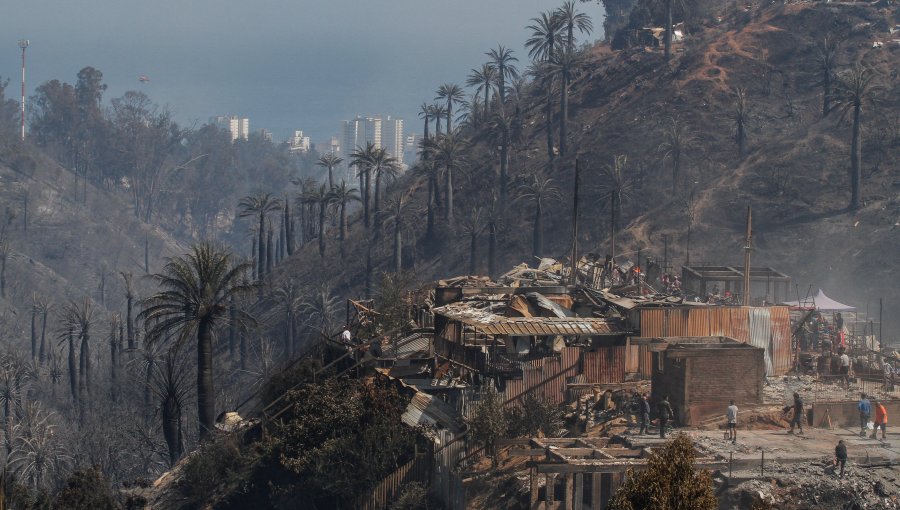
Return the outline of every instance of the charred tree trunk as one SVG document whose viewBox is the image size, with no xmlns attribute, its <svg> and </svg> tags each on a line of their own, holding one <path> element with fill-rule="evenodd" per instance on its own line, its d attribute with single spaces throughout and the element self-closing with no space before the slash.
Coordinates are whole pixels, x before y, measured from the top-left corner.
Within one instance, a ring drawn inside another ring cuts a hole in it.
<svg viewBox="0 0 900 510">
<path fill-rule="evenodd" d="M 553 82 L 552 77 L 546 79 L 547 95 L 545 107 L 545 123 L 547 147 L 548 158 L 551 162 L 555 157 L 554 149 L 553 124 L 553 111 L 552 86 Z"/>
<path fill-rule="evenodd" d="M 319 203 L 319 224 L 318 241 L 320 257 L 324 258 L 326 245 L 325 240 L 325 221 L 327 201 L 323 200 Z M 376 228 L 377 231 L 377 225 Z"/>
<path fill-rule="evenodd" d="M 42 318 L 41 319 L 42 324 L 41 326 L 40 343 L 39 360 L 43 363 L 47 359 L 46 354 L 46 336 L 47 314 L 47 310 L 42 310 L 41 313 Z"/>
<path fill-rule="evenodd" d="M 673 14 L 673 0 L 666 0 L 665 7 L 665 16 L 666 20 L 664 48 L 664 57 L 666 62 L 669 62 L 671 57 Z"/>
<path fill-rule="evenodd" d="M 399 218 L 399 211 L 398 213 L 398 217 L 395 221 L 394 236 L 394 267 L 395 273 L 400 273 L 402 269 L 402 223 Z"/>
<path fill-rule="evenodd" d="M 38 312 L 37 307 L 33 306 L 31 313 L 31 357 L 33 362 L 36 359 L 38 354 L 37 337 L 37 314 Z"/>
<path fill-rule="evenodd" d="M 167 395 L 162 404 L 162 418 L 164 438 L 167 444 L 169 455 L 170 466 L 174 466 L 182 454 L 181 407 L 175 395 Z"/>
<path fill-rule="evenodd" d="M 850 209 L 855 210 L 859 209 L 861 205 L 860 200 L 861 174 L 861 155 L 860 146 L 861 132 L 860 125 L 861 103 L 858 102 L 854 105 L 853 114 L 851 150 L 851 196 Z"/>
<path fill-rule="evenodd" d="M 197 336 L 197 387 L 199 430 L 201 440 L 206 440 L 214 429 L 215 421 L 215 398 L 213 376 L 212 330 L 209 322 L 202 319 L 198 325 Z"/>
<path fill-rule="evenodd" d="M 236 341 L 237 336 L 236 315 L 236 308 L 233 296 L 229 303 L 229 330 L 228 337 L 229 359 L 232 363 L 235 361 Z"/>
<path fill-rule="evenodd" d="M 496 260 L 497 238 L 497 225 L 493 220 L 489 226 L 489 235 L 488 258 L 488 271 L 490 279 L 496 277 Z"/>
<path fill-rule="evenodd" d="M 272 271 L 274 262 L 273 257 L 274 253 L 273 248 L 273 231 L 271 227 L 267 230 L 266 237 L 266 258 L 265 273 L 268 274 Z"/>
<path fill-rule="evenodd" d="M 542 237 L 542 206 L 538 203 L 535 210 L 533 237 L 533 256 L 540 258 L 542 255 L 543 238 Z"/>
<path fill-rule="evenodd" d="M 78 362 L 76 361 L 74 332 L 70 329 L 67 334 L 68 350 L 68 362 L 69 378 L 70 392 L 74 403 L 78 403 L 79 399 L 78 382 Z"/>
<path fill-rule="evenodd" d="M 257 277 L 260 281 L 265 274 L 266 262 L 265 237 L 265 214 L 260 211 L 259 218 L 257 242 L 258 243 L 257 250 L 258 257 L 257 260 Z"/>
</svg>

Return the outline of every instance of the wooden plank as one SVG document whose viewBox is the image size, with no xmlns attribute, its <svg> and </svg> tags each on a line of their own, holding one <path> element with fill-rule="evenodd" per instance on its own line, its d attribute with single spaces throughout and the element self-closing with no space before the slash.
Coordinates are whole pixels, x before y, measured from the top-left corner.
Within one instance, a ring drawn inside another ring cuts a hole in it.
<svg viewBox="0 0 900 510">
<path fill-rule="evenodd" d="M 564 510 L 574 510 L 573 491 L 574 493 L 574 478 L 573 473 L 567 473 L 565 479 L 565 491 L 563 499 L 564 505 Z"/>
<path fill-rule="evenodd" d="M 625 463 L 609 463 L 603 462 L 591 464 L 555 463 L 539 463 L 533 464 L 537 467 L 538 473 L 546 474 L 585 473 L 616 473 L 625 472 L 628 468 L 642 469 L 646 469 L 646 461 L 636 460 Z M 727 462 L 721 461 L 714 461 L 710 462 L 695 463 L 694 467 L 698 469 L 718 469 L 727 466 Z"/>
<path fill-rule="evenodd" d="M 591 479 L 591 510 L 601 510 L 601 473 L 590 473 Z"/>
<path fill-rule="evenodd" d="M 539 510 L 539 494 L 538 477 L 537 472 L 535 468 L 530 468 L 530 510 Z"/>
<path fill-rule="evenodd" d="M 508 455 L 513 457 L 520 456 L 525 456 L 529 457 L 538 456 L 543 456 L 546 454 L 547 450 L 543 448 L 510 448 L 508 451 Z"/>
</svg>

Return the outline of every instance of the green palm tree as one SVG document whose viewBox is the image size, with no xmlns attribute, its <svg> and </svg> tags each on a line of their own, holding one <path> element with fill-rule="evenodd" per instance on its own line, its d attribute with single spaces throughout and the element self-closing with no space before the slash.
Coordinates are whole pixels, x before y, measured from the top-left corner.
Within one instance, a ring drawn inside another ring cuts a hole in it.
<svg viewBox="0 0 900 510">
<path fill-rule="evenodd" d="M 213 381 L 213 356 L 212 343 L 218 330 L 233 320 L 245 329 L 254 322 L 251 316 L 242 310 L 237 310 L 232 318 L 228 308 L 231 299 L 250 295 L 256 289 L 255 285 L 247 283 L 246 275 L 253 265 L 246 261 L 235 261 L 231 252 L 205 240 L 192 248 L 190 253 L 170 260 L 165 266 L 162 273 L 151 275 L 160 287 L 159 291 L 143 301 L 139 318 L 150 326 L 147 332 L 147 340 L 149 344 L 172 341 L 179 345 L 192 340 L 196 341 L 197 355 L 197 389 L 199 430 L 201 439 L 206 438 L 213 429 L 215 420 L 215 395 Z"/>
<path fill-rule="evenodd" d="M 260 280 L 266 273 L 266 241 L 265 236 L 267 215 L 272 212 L 279 210 L 282 206 L 281 201 L 271 193 L 259 193 L 243 197 L 239 203 L 240 213 L 240 217 L 245 217 L 256 216 L 258 219 L 258 235 L 257 240 L 258 244 L 257 265 L 257 275 Z"/>
<path fill-rule="evenodd" d="M 435 149 L 435 160 L 443 169 L 445 180 L 444 187 L 446 195 L 444 203 L 445 208 L 444 215 L 450 229 L 452 230 L 454 222 L 454 196 L 453 179 L 454 171 L 463 169 L 467 164 L 466 152 L 468 147 L 468 141 L 453 134 L 442 136 L 436 140 Z"/>
<path fill-rule="evenodd" d="M 680 174 L 682 158 L 687 151 L 694 146 L 695 139 L 690 129 L 686 124 L 673 117 L 669 119 L 669 124 L 664 135 L 665 141 L 658 146 L 658 151 L 662 152 L 664 158 L 671 160 L 672 170 L 672 194 L 677 193 L 678 178 Z"/>
<path fill-rule="evenodd" d="M 357 189 L 347 185 L 346 181 L 341 180 L 340 185 L 333 187 L 330 193 L 332 202 L 338 205 L 339 209 L 339 238 L 341 245 L 341 250 L 343 255 L 343 244 L 345 240 L 347 232 L 346 209 L 348 204 L 354 202 L 359 202 L 361 199 Z"/>
<path fill-rule="evenodd" d="M 333 153 L 328 153 L 319 157 L 316 163 L 316 165 L 327 168 L 328 174 L 329 189 L 334 187 L 333 174 L 333 169 L 343 162 L 343 158 L 338 156 Z"/>
<path fill-rule="evenodd" d="M 434 136 L 436 137 L 442 134 L 441 126 L 441 121 L 445 118 L 446 114 L 446 107 L 442 104 L 436 103 L 431 105 L 430 106 L 430 118 L 434 121 L 435 125 Z"/>
<path fill-rule="evenodd" d="M 516 200 L 528 200 L 534 203 L 535 209 L 535 213 L 533 225 L 533 256 L 541 258 L 543 250 L 543 218 L 545 206 L 554 201 L 562 201 L 562 196 L 552 178 L 534 174 L 530 182 L 524 184 L 519 187 L 519 195 Z"/>
<path fill-rule="evenodd" d="M 610 211 L 611 254 L 614 260 L 616 252 L 616 234 L 620 221 L 623 202 L 631 196 L 632 183 L 627 178 L 625 172 L 627 161 L 627 155 L 618 155 L 613 158 L 613 163 L 605 165 L 601 170 L 602 179 L 598 187 L 601 200 L 607 200 Z"/>
<path fill-rule="evenodd" d="M 472 69 L 467 79 L 466 86 L 471 86 L 476 88 L 476 95 L 481 93 L 484 112 L 483 119 L 487 119 L 490 114 L 490 96 L 491 90 L 494 86 L 496 77 L 496 72 L 490 63 L 484 63 L 480 69 Z"/>
<path fill-rule="evenodd" d="M 431 111 L 430 105 L 423 103 L 420 107 L 420 109 L 418 114 L 420 118 L 424 119 L 423 139 L 429 139 L 429 123 L 430 119 Z"/>
<path fill-rule="evenodd" d="M 861 131 L 863 107 L 867 105 L 874 106 L 883 87 L 875 81 L 877 74 L 870 68 L 858 64 L 839 74 L 835 89 L 834 106 L 840 113 L 839 123 L 843 122 L 848 116 L 852 116 L 851 132 L 850 171 L 851 193 L 850 210 L 856 210 L 860 208 L 861 168 Z"/>
<path fill-rule="evenodd" d="M 575 30 L 587 35 L 591 33 L 593 29 L 593 24 L 590 18 L 586 13 L 577 13 L 574 0 L 568 0 L 553 13 L 558 20 L 565 32 L 565 49 L 571 52 L 575 52 L 575 46 L 576 40 L 574 34 Z"/>
<path fill-rule="evenodd" d="M 441 99 L 446 100 L 446 133 L 452 133 L 452 123 L 453 105 L 464 102 L 465 95 L 463 89 L 456 84 L 447 83 L 440 86 L 437 91 L 436 100 Z"/>
<path fill-rule="evenodd" d="M 504 108 L 506 95 L 506 85 L 507 81 L 518 76 L 518 71 L 514 63 L 518 61 L 511 50 L 499 44 L 498 47 L 487 52 L 486 55 L 490 57 L 490 65 L 494 71 L 500 106 Z"/>
</svg>

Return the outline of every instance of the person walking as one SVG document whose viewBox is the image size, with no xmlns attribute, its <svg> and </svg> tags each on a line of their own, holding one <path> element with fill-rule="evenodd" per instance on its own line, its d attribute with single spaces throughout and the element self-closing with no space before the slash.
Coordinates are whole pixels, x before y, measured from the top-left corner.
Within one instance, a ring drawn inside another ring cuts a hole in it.
<svg viewBox="0 0 900 510">
<path fill-rule="evenodd" d="M 858 403 L 858 407 L 860 422 L 860 437 L 865 437 L 867 428 L 867 425 L 871 415 L 871 404 L 865 393 L 861 393 Z"/>
<path fill-rule="evenodd" d="M 650 409 L 649 400 L 649 396 L 646 392 L 642 397 L 640 401 L 640 428 L 639 435 L 649 434 Z"/>
<path fill-rule="evenodd" d="M 732 439 L 732 444 L 736 444 L 736 427 L 738 411 L 738 408 L 735 404 L 734 400 L 731 400 L 726 412 L 727 423 L 727 427 L 726 431 L 729 435 L 725 439 Z"/>
<path fill-rule="evenodd" d="M 666 439 L 666 427 L 669 420 L 674 413 L 666 395 L 658 404 L 657 410 L 659 417 L 659 430 L 660 438 Z"/>
<path fill-rule="evenodd" d="M 882 429 L 882 440 L 886 440 L 887 412 L 885 406 L 880 401 L 876 400 L 874 403 L 874 429 L 871 438 L 876 440 L 879 427 Z"/>
<path fill-rule="evenodd" d="M 835 448 L 835 455 L 834 464 L 835 470 L 839 464 L 840 468 L 839 476 L 842 477 L 844 476 L 844 472 L 845 466 L 847 459 L 847 449 L 844 440 L 839 440 L 839 441 Z"/>
<path fill-rule="evenodd" d="M 790 429 L 788 433 L 793 434 L 795 426 L 799 426 L 799 430 L 798 434 L 803 435 L 803 424 L 804 404 L 799 394 L 796 391 L 793 395 L 794 402 L 793 403 L 793 410 L 794 412 L 793 417 L 790 423 Z"/>
</svg>

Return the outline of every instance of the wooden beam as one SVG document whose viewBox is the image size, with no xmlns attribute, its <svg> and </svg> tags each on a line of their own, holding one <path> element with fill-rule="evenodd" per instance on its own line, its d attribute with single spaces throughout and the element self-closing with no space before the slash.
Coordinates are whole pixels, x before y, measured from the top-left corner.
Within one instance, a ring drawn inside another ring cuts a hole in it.
<svg viewBox="0 0 900 510">
<path fill-rule="evenodd" d="M 591 510 L 601 510 L 601 473 L 590 473 L 591 479 Z"/>
<path fill-rule="evenodd" d="M 573 494 L 574 490 L 574 478 L 573 473 L 567 473 L 565 479 L 565 491 L 563 501 L 565 510 L 573 510 L 574 508 Z"/>
<path fill-rule="evenodd" d="M 574 478 L 574 501 L 573 510 L 583 510 L 583 485 L 584 473 L 575 473 Z"/>
<path fill-rule="evenodd" d="M 645 469 L 647 465 L 646 459 L 635 459 L 634 460 L 624 461 L 614 463 L 607 461 L 591 461 L 594 463 L 588 464 L 558 463 L 534 463 L 539 473 L 546 474 L 561 473 L 620 473 L 625 471 L 630 468 L 641 469 Z M 694 463 L 694 467 L 698 469 L 716 469 L 727 466 L 727 462 L 721 461 L 711 461 L 707 462 Z"/>
</svg>

